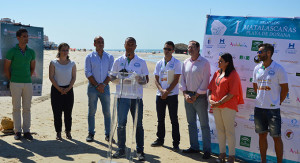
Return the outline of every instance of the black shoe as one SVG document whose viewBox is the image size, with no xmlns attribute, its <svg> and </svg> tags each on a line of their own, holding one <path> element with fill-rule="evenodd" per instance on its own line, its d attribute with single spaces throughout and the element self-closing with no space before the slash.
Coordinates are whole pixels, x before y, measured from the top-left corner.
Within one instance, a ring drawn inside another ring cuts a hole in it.
<svg viewBox="0 0 300 163">
<path fill-rule="evenodd" d="M 57 132 L 56 140 L 62 140 L 61 133 L 62 132 Z"/>
<path fill-rule="evenodd" d="M 116 159 L 121 158 L 125 157 L 125 151 L 123 150 L 119 150 L 111 156 L 114 158 L 118 158 Z"/>
<path fill-rule="evenodd" d="M 200 151 L 201 150 L 197 150 L 190 148 L 182 151 L 184 153 L 199 153 Z"/>
<path fill-rule="evenodd" d="M 72 139 L 72 137 L 70 131 L 66 131 L 66 138 L 70 140 Z"/>
<path fill-rule="evenodd" d="M 156 141 L 154 141 L 151 145 L 152 147 L 156 147 L 163 146 L 164 142 L 159 140 L 158 138 Z"/>
<path fill-rule="evenodd" d="M 87 142 L 93 142 L 94 140 L 94 134 L 90 134 L 90 132 L 86 139 Z"/>
<path fill-rule="evenodd" d="M 21 133 L 22 132 L 16 132 L 15 136 L 14 137 L 15 140 L 20 140 L 22 138 Z"/>
<path fill-rule="evenodd" d="M 25 132 L 27 133 L 24 133 L 23 137 L 28 140 L 33 140 L 33 138 L 30 132 Z"/>
<path fill-rule="evenodd" d="M 144 152 L 140 152 L 142 153 L 137 153 L 137 157 L 138 161 L 145 161 L 145 156 Z"/>
<path fill-rule="evenodd" d="M 202 159 L 207 159 L 211 158 L 211 153 L 209 152 L 204 152 L 204 156 L 203 154 Z"/>
<path fill-rule="evenodd" d="M 172 151 L 177 152 L 180 150 L 179 147 L 180 146 L 173 146 Z"/>
<path fill-rule="evenodd" d="M 109 136 L 106 136 L 105 139 L 108 143 L 109 141 Z M 116 144 L 116 142 L 113 138 L 112 140 L 112 143 L 115 144 Z"/>
</svg>

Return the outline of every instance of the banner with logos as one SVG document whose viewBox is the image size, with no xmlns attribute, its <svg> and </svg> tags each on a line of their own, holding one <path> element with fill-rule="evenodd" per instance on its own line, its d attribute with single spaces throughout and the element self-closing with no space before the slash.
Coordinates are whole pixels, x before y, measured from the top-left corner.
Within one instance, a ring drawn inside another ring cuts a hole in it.
<svg viewBox="0 0 300 163">
<path fill-rule="evenodd" d="M 32 77 L 33 91 L 33 95 L 36 96 L 41 96 L 42 91 L 43 69 L 43 28 L 37 27 L 33 27 L 16 25 L 12 24 L 4 23 L 0 23 L 0 78 L 0 96 L 10 96 L 9 83 L 8 79 L 5 77 L 4 72 L 4 62 L 6 55 L 7 51 L 11 48 L 15 47 L 18 42 L 17 38 L 16 37 L 16 31 L 17 31 L 21 28 L 25 28 L 28 32 L 29 40 L 27 45 L 32 49 L 35 51 L 36 57 L 36 64 L 35 71 Z"/>
<path fill-rule="evenodd" d="M 248 162 L 260 162 L 260 157 L 258 136 L 255 132 L 254 119 L 255 95 L 252 83 L 253 70 L 256 65 L 254 58 L 257 54 L 259 44 L 264 43 L 269 43 L 276 47 L 272 58 L 278 63 L 283 66 L 288 74 L 289 86 L 289 92 L 285 100 L 281 106 L 282 126 L 282 138 L 284 145 L 284 162 L 300 162 L 300 142 L 298 141 L 300 137 L 300 46 L 300 18 L 274 18 L 252 17 L 209 16 L 207 16 L 207 23 L 202 52 L 202 56 L 209 60 L 212 74 L 218 70 L 218 60 L 220 55 L 226 52 L 232 54 L 235 67 L 240 76 L 245 104 L 239 106 L 239 111 L 236 116 L 235 122 L 236 136 L 236 156 Z M 217 134 L 215 127 L 214 118 L 211 109 L 209 114 L 212 140 L 212 152 L 219 153 Z M 269 135 L 268 137 L 268 145 L 267 158 L 269 161 L 276 162 L 276 157 L 273 140 Z M 199 142 L 202 144 L 201 128 L 199 128 Z"/>
</svg>

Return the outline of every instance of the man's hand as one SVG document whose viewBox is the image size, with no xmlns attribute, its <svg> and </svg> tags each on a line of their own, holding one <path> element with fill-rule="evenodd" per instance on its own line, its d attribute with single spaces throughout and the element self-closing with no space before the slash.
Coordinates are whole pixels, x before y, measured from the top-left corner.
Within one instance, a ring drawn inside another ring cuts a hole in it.
<svg viewBox="0 0 300 163">
<path fill-rule="evenodd" d="M 184 96 L 185 100 L 189 103 L 193 103 L 191 96 L 188 94 L 184 94 Z"/>
<path fill-rule="evenodd" d="M 161 99 L 166 99 L 168 96 L 169 93 L 171 93 L 166 90 L 162 90 L 161 93 Z"/>
<path fill-rule="evenodd" d="M 99 92 L 102 93 L 104 93 L 104 88 L 106 87 L 102 84 L 98 85 L 99 86 L 95 89 Z"/>
<path fill-rule="evenodd" d="M 147 84 L 147 81 L 145 77 L 137 76 L 135 76 L 135 80 L 139 83 L 137 84 L 143 85 Z"/>
<path fill-rule="evenodd" d="M 209 103 L 210 103 L 212 108 L 215 108 L 221 105 L 221 103 L 219 102 L 215 102 L 217 101 L 210 100 Z"/>
</svg>

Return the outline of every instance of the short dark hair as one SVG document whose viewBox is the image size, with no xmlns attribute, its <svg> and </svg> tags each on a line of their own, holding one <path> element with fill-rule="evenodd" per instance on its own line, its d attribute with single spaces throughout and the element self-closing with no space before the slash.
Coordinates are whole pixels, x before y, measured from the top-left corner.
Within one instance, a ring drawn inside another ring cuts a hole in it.
<svg viewBox="0 0 300 163">
<path fill-rule="evenodd" d="M 94 38 L 94 44 L 96 41 L 97 40 L 101 38 L 104 40 L 104 38 L 102 36 L 98 36 Z"/>
<path fill-rule="evenodd" d="M 196 40 L 192 40 L 188 42 L 190 43 L 194 43 L 198 49 L 200 46 L 199 42 L 195 41 Z"/>
<path fill-rule="evenodd" d="M 234 67 L 232 55 L 229 53 L 225 53 L 220 56 L 223 60 L 224 59 L 225 62 L 229 62 L 229 63 L 226 68 L 225 73 L 225 77 L 228 77 L 233 70 L 235 70 L 235 67 Z"/>
<path fill-rule="evenodd" d="M 172 41 L 168 41 L 164 44 L 167 45 L 172 46 L 173 50 L 175 49 L 175 46 L 173 42 Z"/>
<path fill-rule="evenodd" d="M 56 57 L 59 58 L 60 56 L 60 50 L 64 47 L 68 47 L 69 50 L 70 46 L 66 43 L 61 43 L 58 47 L 58 52 Z M 67 56 L 67 59 L 69 59 L 69 56 Z"/>
<path fill-rule="evenodd" d="M 131 37 L 127 37 L 125 41 L 125 43 L 128 41 L 133 41 L 136 45 L 136 41 L 135 38 Z"/>
<path fill-rule="evenodd" d="M 19 29 L 16 33 L 16 37 L 22 37 L 20 36 L 24 33 L 28 33 L 29 32 L 25 29 Z"/>
<path fill-rule="evenodd" d="M 258 46 L 258 48 L 263 47 L 264 47 L 264 50 L 269 51 L 271 51 L 271 57 L 273 55 L 274 51 L 274 46 L 268 43 L 263 43 L 265 44 L 261 44 Z"/>
</svg>

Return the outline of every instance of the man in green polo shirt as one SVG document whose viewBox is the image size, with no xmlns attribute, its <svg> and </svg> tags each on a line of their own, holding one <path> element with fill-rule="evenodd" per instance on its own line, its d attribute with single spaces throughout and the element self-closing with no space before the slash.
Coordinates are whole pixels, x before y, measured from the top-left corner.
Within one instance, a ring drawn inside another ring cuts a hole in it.
<svg viewBox="0 0 300 163">
<path fill-rule="evenodd" d="M 35 52 L 27 46 L 28 40 L 28 33 L 26 29 L 21 29 L 16 32 L 16 36 L 19 43 L 15 47 L 11 49 L 7 52 L 4 67 L 5 76 L 10 80 L 10 89 L 12 98 L 13 110 L 12 115 L 13 113 L 14 126 L 15 136 L 15 140 L 21 140 L 21 134 L 23 128 L 24 138 L 30 140 L 34 139 L 30 133 L 31 116 L 30 112 L 32 95 L 33 95 L 32 82 L 31 77 L 34 72 L 35 66 Z M 21 101 L 23 109 L 22 112 L 23 121 L 23 125 L 21 125 Z"/>
</svg>

